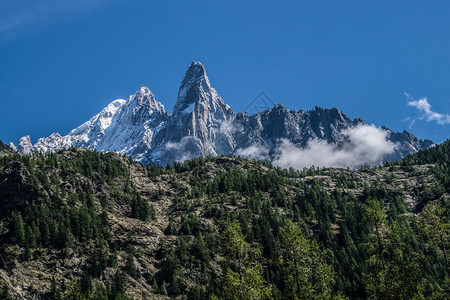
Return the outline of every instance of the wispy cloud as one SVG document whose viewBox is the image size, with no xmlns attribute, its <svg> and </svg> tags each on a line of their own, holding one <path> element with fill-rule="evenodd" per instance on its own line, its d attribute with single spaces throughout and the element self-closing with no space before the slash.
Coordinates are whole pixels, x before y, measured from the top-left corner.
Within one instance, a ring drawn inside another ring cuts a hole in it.
<svg viewBox="0 0 450 300">
<path fill-rule="evenodd" d="M 61 20 L 65 18 L 72 17 L 80 13 L 84 13 L 112 1 L 110 0 L 75 0 L 71 1 L 63 0 L 2 0 L 0 3 L 0 37 L 9 37 L 14 36 L 22 29 L 34 26 L 45 26 L 56 21 Z"/>
<path fill-rule="evenodd" d="M 438 124 L 442 125 L 446 124 L 450 124 L 450 115 L 448 114 L 444 114 L 435 112 L 431 110 L 431 106 L 426 97 L 416 100 L 409 95 L 410 94 L 405 93 L 405 95 L 408 99 L 408 106 L 410 106 L 414 107 L 419 110 L 422 115 L 421 114 L 421 119 L 426 119 L 427 122 L 435 121 Z"/>
<path fill-rule="evenodd" d="M 195 154 L 188 149 L 192 148 L 194 144 L 195 146 L 195 137 L 188 136 L 184 136 L 179 142 L 167 142 L 165 146 L 165 150 L 169 152 L 164 155 L 166 155 L 171 152 L 175 160 L 179 162 L 184 162 L 185 160 L 189 160 L 195 158 Z"/>
<path fill-rule="evenodd" d="M 236 153 L 234 153 L 238 156 L 241 156 L 247 158 L 253 159 L 264 160 L 268 159 L 269 156 L 267 152 L 263 147 L 259 147 L 258 145 L 251 145 L 250 147 L 237 149 Z"/>
<path fill-rule="evenodd" d="M 356 168 L 365 165 L 376 165 L 382 162 L 384 156 L 390 154 L 394 151 L 396 145 L 388 140 L 388 132 L 373 125 L 361 125 L 344 130 L 341 133 L 346 136 L 348 141 L 343 145 L 328 142 L 324 140 L 316 139 L 311 140 L 306 147 L 302 148 L 298 147 L 288 140 L 284 140 L 278 150 L 279 154 L 274 161 L 275 165 L 285 168 L 292 167 L 298 169 L 314 166 L 319 167 L 343 167 Z"/>
</svg>

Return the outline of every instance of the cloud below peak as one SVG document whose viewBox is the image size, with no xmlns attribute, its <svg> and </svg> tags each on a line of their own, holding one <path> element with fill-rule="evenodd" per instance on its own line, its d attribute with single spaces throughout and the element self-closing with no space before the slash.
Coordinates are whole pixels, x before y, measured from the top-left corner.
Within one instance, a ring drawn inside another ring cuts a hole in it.
<svg viewBox="0 0 450 300">
<path fill-rule="evenodd" d="M 288 140 L 284 140 L 278 150 L 279 154 L 274 161 L 275 165 L 285 168 L 292 167 L 298 169 L 314 166 L 319 167 L 327 167 L 356 168 L 365 165 L 376 165 L 382 162 L 384 156 L 390 154 L 394 151 L 396 145 L 388 140 L 388 132 L 373 125 L 365 125 L 361 125 L 343 130 L 342 134 L 346 137 L 347 141 L 339 145 L 335 143 L 330 143 L 324 140 L 314 139 L 309 142 L 306 147 L 302 148 L 298 147 Z"/>
</svg>

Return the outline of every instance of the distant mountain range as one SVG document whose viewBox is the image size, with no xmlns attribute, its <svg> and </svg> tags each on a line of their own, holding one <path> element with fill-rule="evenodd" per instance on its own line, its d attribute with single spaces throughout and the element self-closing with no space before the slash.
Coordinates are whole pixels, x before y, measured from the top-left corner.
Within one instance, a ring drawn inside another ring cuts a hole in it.
<svg viewBox="0 0 450 300">
<path fill-rule="evenodd" d="M 370 147 L 370 132 L 380 134 L 390 146 L 373 154 L 364 149 L 360 151 L 365 157 L 359 164 L 377 164 L 383 161 L 400 159 L 408 154 L 432 146 L 434 142 L 419 139 L 406 131 L 400 133 L 394 132 L 385 127 L 379 128 L 368 125 L 361 119 L 351 120 L 337 108 L 327 109 L 318 107 L 310 111 L 294 111 L 278 105 L 250 116 L 247 112 L 237 113 L 230 108 L 211 85 L 203 65 L 199 62 L 193 62 L 187 70 L 178 92 L 178 97 L 172 113 L 166 112 L 163 104 L 157 101 L 149 88 L 143 86 L 127 100 L 120 99 L 112 102 L 99 113 L 64 136 L 54 133 L 48 137 L 39 139 L 33 146 L 29 136 L 25 136 L 20 139 L 17 146 L 11 144 L 11 148 L 21 154 L 54 151 L 66 148 L 81 147 L 103 151 L 114 151 L 132 156 L 141 163 L 163 165 L 200 156 L 237 155 L 265 160 L 278 161 L 292 158 L 283 156 L 286 148 L 298 150 L 308 149 L 314 153 L 313 143 L 333 148 L 332 153 L 341 154 L 345 151 L 357 148 L 363 143 Z M 360 129 L 365 127 L 369 128 L 367 135 Z M 298 155 L 306 155 L 303 151 Z"/>
</svg>

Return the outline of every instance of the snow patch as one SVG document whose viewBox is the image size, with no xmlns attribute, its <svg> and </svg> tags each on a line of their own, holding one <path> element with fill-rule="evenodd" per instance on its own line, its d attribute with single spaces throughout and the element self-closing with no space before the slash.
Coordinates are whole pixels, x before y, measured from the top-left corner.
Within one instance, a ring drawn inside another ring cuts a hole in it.
<svg viewBox="0 0 450 300">
<path fill-rule="evenodd" d="M 196 102 L 192 103 L 186 108 L 182 111 L 182 114 L 188 114 L 192 112 L 193 110 L 194 112 L 195 106 L 196 103 L 194 103 Z"/>
</svg>

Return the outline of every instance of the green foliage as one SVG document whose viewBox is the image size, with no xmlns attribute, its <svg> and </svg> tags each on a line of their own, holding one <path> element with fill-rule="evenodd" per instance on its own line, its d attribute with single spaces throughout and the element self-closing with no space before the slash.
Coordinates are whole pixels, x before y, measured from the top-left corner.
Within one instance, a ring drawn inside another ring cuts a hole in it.
<svg viewBox="0 0 450 300">
<path fill-rule="evenodd" d="M 294 224 L 291 220 L 287 220 L 280 231 L 281 257 L 280 262 L 286 269 L 284 295 L 291 299 L 330 299 L 333 292 L 333 286 L 335 282 L 335 274 L 333 268 L 327 264 L 325 257 L 325 253 L 321 250 L 316 242 L 307 238 L 300 227 Z"/>
<path fill-rule="evenodd" d="M 148 201 L 144 199 L 138 194 L 136 192 L 133 196 L 133 197 L 131 205 L 131 216 L 135 218 L 137 218 L 143 221 L 146 221 L 150 219 L 152 220 L 156 220 L 156 215 L 153 206 L 149 205 Z"/>
<path fill-rule="evenodd" d="M 421 231 L 425 237 L 429 239 L 438 246 L 444 256 L 444 260 L 446 268 L 447 277 L 450 278 L 450 266 L 448 250 L 450 246 L 450 224 L 444 220 L 445 209 L 438 204 L 434 203 L 428 205 L 421 215 L 420 222 L 421 227 Z"/>
<path fill-rule="evenodd" d="M 370 197 L 363 209 L 363 222 L 369 228 L 368 242 L 363 244 L 363 248 L 369 256 L 367 260 L 368 270 L 363 276 L 367 293 L 371 299 L 405 299 L 422 298 L 422 290 L 423 286 L 419 274 L 419 268 L 415 259 L 417 256 L 412 253 L 410 248 L 406 247 L 405 239 L 406 233 L 406 227 L 399 225 L 395 220 L 388 225 L 387 216 L 380 202 Z"/>
<path fill-rule="evenodd" d="M 1 223 L 0 250 L 19 248 L 14 259 L 25 261 L 39 260 L 42 253 L 52 253 L 57 262 L 83 256 L 81 267 L 70 276 L 78 279 L 68 287 L 53 285 L 51 293 L 57 300 L 60 294 L 83 299 L 126 299 L 125 292 L 136 281 L 146 281 L 152 292 L 176 298 L 201 299 L 333 299 L 418 299 L 422 298 L 445 299 L 450 288 L 448 260 L 450 211 L 449 142 L 408 157 L 398 163 L 389 163 L 382 169 L 363 168 L 359 171 L 309 168 L 301 170 L 275 168 L 269 163 L 229 157 L 199 158 L 165 167 L 149 165 L 144 169 L 117 155 L 74 149 L 54 154 L 37 154 L 33 156 L 0 155 L 0 171 L 7 164 L 18 162 L 25 168 L 27 191 L 21 194 L 24 202 L 13 211 L 1 212 L 9 216 Z M 167 235 L 158 241 L 159 249 L 148 249 L 140 243 L 145 230 L 154 226 Z M 133 183 L 130 169 L 165 187 L 143 193 Z M 146 222 L 128 220 L 134 229 L 128 231 L 122 222 L 129 216 Z M 165 215 L 157 220 L 153 205 L 164 208 Z M 136 270 L 136 262 L 143 266 L 142 275 Z M 5 294 L 6 286 L 0 284 L 0 293 Z M 149 262 L 156 268 L 145 269 Z"/>
<path fill-rule="evenodd" d="M 135 261 L 134 250 L 131 248 L 128 253 L 128 255 L 126 261 L 125 269 L 126 271 L 131 277 L 136 278 L 140 275 L 135 265 Z"/>
<path fill-rule="evenodd" d="M 261 247 L 257 244 L 250 245 L 246 242 L 239 225 L 235 223 L 231 223 L 226 228 L 222 235 L 226 260 L 223 267 L 223 275 L 220 282 L 222 289 L 220 296 L 221 299 L 267 299 L 271 298 L 271 287 L 268 285 L 263 276 L 263 268 L 261 264 L 257 263 L 252 263 L 253 259 L 259 259 L 261 256 Z"/>
<path fill-rule="evenodd" d="M 11 230 L 12 234 L 11 239 L 12 242 L 21 245 L 23 245 L 25 238 L 24 222 L 20 212 L 16 212 L 14 211 L 11 216 Z"/>
</svg>

